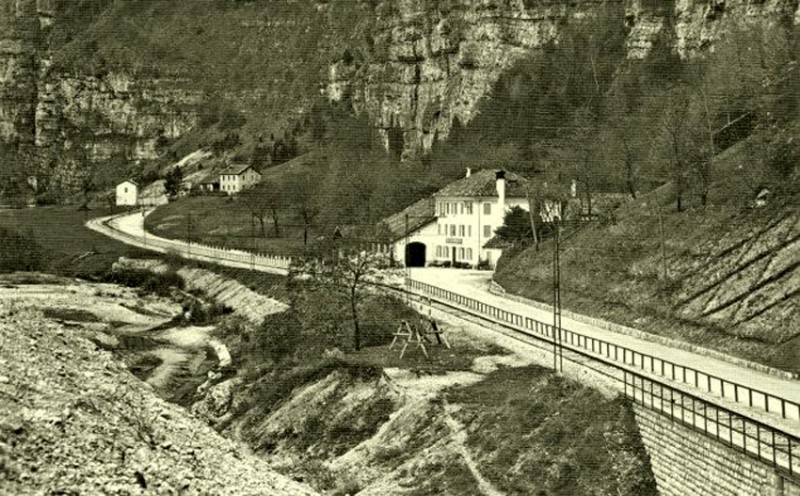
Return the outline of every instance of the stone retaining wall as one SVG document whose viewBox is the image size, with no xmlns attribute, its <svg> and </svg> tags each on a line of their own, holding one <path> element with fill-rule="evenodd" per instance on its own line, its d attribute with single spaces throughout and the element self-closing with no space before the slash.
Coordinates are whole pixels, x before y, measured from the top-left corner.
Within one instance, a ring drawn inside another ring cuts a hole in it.
<svg viewBox="0 0 800 496">
<path fill-rule="evenodd" d="M 705 495 L 714 496 L 724 494 L 776 496 L 800 496 L 800 483 L 789 480 L 776 473 L 773 468 L 728 447 L 640 405 L 634 405 L 635 416 L 643 443 L 651 460 L 651 465 L 661 496 Z"/>
</svg>

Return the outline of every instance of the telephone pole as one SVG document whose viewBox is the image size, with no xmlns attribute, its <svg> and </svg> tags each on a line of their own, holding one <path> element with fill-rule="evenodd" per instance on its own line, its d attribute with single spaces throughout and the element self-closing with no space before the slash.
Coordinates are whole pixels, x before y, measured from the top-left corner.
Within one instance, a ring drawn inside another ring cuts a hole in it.
<svg viewBox="0 0 800 496">
<path fill-rule="evenodd" d="M 188 213 L 187 218 L 187 256 L 192 254 L 191 253 L 192 231 L 192 220 L 191 213 Z"/>
<path fill-rule="evenodd" d="M 554 371 L 559 372 L 563 372 L 563 349 L 561 341 L 561 283 L 560 260 L 560 251 L 561 233 L 560 218 L 556 217 L 554 222 L 556 231 L 554 240 L 553 267 L 553 311 L 554 315 L 553 328 L 553 343 L 554 365 Z"/>
</svg>

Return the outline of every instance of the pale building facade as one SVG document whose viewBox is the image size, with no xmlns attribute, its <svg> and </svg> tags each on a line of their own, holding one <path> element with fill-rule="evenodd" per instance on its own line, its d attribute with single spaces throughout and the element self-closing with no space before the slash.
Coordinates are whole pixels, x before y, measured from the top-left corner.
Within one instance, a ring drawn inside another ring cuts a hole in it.
<svg viewBox="0 0 800 496">
<path fill-rule="evenodd" d="M 482 170 L 454 183 L 435 193 L 437 224 L 436 236 L 432 240 L 432 248 L 435 260 L 441 263 L 478 265 L 482 262 L 493 268 L 503 251 L 484 247 L 495 236 L 495 230 L 503 225 L 505 214 L 515 206 L 529 211 L 527 196 L 527 180 L 514 174 L 503 171 Z"/>
<path fill-rule="evenodd" d="M 501 170 L 484 170 L 473 173 L 468 170 L 465 177 L 447 186 L 433 195 L 384 220 L 384 224 L 392 236 L 392 242 L 379 248 L 390 253 L 398 263 L 413 267 L 432 265 L 467 266 L 476 267 L 482 264 L 493 268 L 503 252 L 497 248 L 487 248 L 486 244 L 494 238 L 496 229 L 503 225 L 506 213 L 516 206 L 529 211 L 527 180 L 515 174 Z M 547 222 L 559 211 L 557 202 L 549 202 L 541 207 L 541 220 Z"/>
<path fill-rule="evenodd" d="M 120 183 L 116 186 L 116 206 L 136 206 L 138 202 L 138 185 L 134 182 L 130 180 L 127 180 Z"/>
<path fill-rule="evenodd" d="M 238 165 L 229 167 L 221 172 L 219 181 L 220 191 L 224 192 L 230 195 L 235 194 L 252 187 L 259 183 L 261 179 L 261 174 L 256 171 L 249 165 Z"/>
</svg>

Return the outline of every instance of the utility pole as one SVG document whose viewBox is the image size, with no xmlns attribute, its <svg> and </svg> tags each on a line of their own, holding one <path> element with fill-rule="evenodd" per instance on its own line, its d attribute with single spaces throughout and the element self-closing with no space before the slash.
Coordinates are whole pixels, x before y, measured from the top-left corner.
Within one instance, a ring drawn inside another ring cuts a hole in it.
<svg viewBox="0 0 800 496">
<path fill-rule="evenodd" d="M 255 271 L 255 222 L 254 215 L 251 211 L 251 271 Z"/>
<path fill-rule="evenodd" d="M 144 247 L 147 248 L 147 241 L 146 234 L 147 234 L 145 225 L 144 221 L 145 217 L 145 209 L 143 205 L 142 210 L 142 216 L 143 220 L 142 227 L 143 235 Z"/>
<path fill-rule="evenodd" d="M 192 231 L 192 220 L 191 213 L 188 213 L 187 218 L 187 256 L 192 254 L 191 253 Z"/>
<path fill-rule="evenodd" d="M 561 294 L 560 251 L 561 233 L 560 218 L 556 217 L 554 221 L 556 230 L 554 242 L 553 265 L 553 312 L 554 312 L 553 337 L 554 371 L 559 372 L 563 372 L 563 349 L 561 341 Z"/>
<path fill-rule="evenodd" d="M 410 280 L 410 268 L 408 264 L 409 254 L 409 243 L 410 239 L 409 226 L 409 215 L 407 212 L 405 215 L 405 236 L 404 259 L 406 285 L 407 290 Z M 408 291 L 405 292 L 406 298 L 406 303 L 408 306 L 409 300 L 409 296 Z"/>
</svg>

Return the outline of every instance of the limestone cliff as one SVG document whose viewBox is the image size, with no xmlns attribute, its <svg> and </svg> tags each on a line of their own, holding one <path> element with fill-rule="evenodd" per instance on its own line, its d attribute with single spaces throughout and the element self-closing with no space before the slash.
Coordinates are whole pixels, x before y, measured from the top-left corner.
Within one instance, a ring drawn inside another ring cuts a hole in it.
<svg viewBox="0 0 800 496">
<path fill-rule="evenodd" d="M 63 175 L 63 169 L 75 166 L 66 156 L 78 156 L 93 163 L 114 156 L 122 156 L 133 162 L 158 159 L 157 144 L 160 139 L 174 139 L 196 126 L 197 107 L 203 100 L 202 94 L 186 90 L 181 81 L 166 79 L 137 79 L 123 73 L 111 73 L 100 75 L 68 74 L 51 68 L 51 47 L 49 43 L 49 31 L 58 18 L 53 0 L 2 0 L 0 4 L 0 142 L 10 143 L 31 156 L 38 156 L 39 173 L 47 164 L 56 170 L 44 170 L 44 175 L 55 177 Z"/>
<path fill-rule="evenodd" d="M 478 102 L 490 96 L 492 87 L 507 68 L 558 38 L 564 24 L 603 16 L 603 22 L 618 23 L 628 31 L 626 46 L 629 58 L 643 58 L 657 39 L 668 39 L 682 56 L 691 57 L 708 50 L 723 33 L 738 22 L 800 23 L 799 0 L 392 0 L 344 2 L 316 0 L 286 1 L 286 4 L 248 2 L 220 11 L 218 15 L 248 19 L 248 37 L 235 41 L 225 31 L 213 35 L 209 48 L 234 43 L 234 53 L 252 54 L 241 62 L 247 81 L 264 81 L 259 90 L 270 91 L 270 82 L 299 73 L 302 67 L 314 66 L 302 80 L 315 78 L 316 63 L 328 77 L 320 76 L 327 95 L 333 101 L 347 100 L 357 112 L 368 114 L 389 146 L 390 129 L 402 136 L 402 151 L 407 158 L 430 149 L 436 139 L 446 139 L 455 121 L 468 122 L 474 117 Z M 202 105 L 203 95 L 177 78 L 143 79 L 121 70 L 88 75 L 49 66 L 50 55 L 49 32 L 62 21 L 63 4 L 55 0 L 0 0 L 0 142 L 35 146 L 60 158 L 62 150 L 80 150 L 91 161 L 121 153 L 133 161 L 158 158 L 157 140 L 177 137 L 196 126 L 196 106 Z M 338 53 L 338 59 L 292 52 L 299 59 L 261 75 L 257 61 L 269 56 L 282 56 L 276 48 L 300 40 L 298 32 L 315 32 L 323 33 L 317 38 L 303 38 L 303 45 L 318 43 L 318 53 Z M 170 15 L 147 12 L 147 21 L 156 41 L 143 34 L 141 40 L 167 51 L 176 38 L 162 35 L 174 29 Z M 269 97 L 292 100 L 298 107 L 313 100 L 314 84 L 301 88 L 304 93 Z M 307 18 L 309 25 L 284 32 L 281 15 L 293 21 Z M 133 3 L 109 3 L 126 7 L 112 15 L 130 15 L 140 8 Z M 206 31 L 201 14 L 197 15 L 197 34 Z M 176 33 L 186 43 L 191 35 Z"/>
<path fill-rule="evenodd" d="M 62 147 L 69 149 L 80 146 L 90 161 L 105 160 L 118 153 L 133 161 L 158 159 L 157 146 L 159 139 L 176 139 L 196 125 L 196 108 L 203 100 L 202 95 L 182 89 L 180 80 L 136 80 L 124 74 L 110 74 L 103 77 L 46 74 L 39 90 L 35 118 L 35 144 L 41 148 Z"/>
<path fill-rule="evenodd" d="M 35 110 L 37 99 L 37 86 L 39 42 L 41 37 L 36 4 L 36 0 L 21 0 L 0 2 L 0 141 L 18 141 L 22 143 L 32 143 L 35 126 Z"/>
<path fill-rule="evenodd" d="M 429 149 L 436 139 L 446 139 L 455 120 L 466 123 L 473 117 L 478 102 L 489 95 L 493 85 L 504 71 L 521 58 L 558 39 L 560 27 L 565 23 L 598 15 L 601 8 L 616 11 L 629 30 L 626 46 L 630 58 L 644 58 L 658 37 L 665 36 L 682 57 L 693 57 L 710 48 L 725 31 L 740 22 L 761 23 L 800 22 L 799 0 L 632 0 L 618 1 L 588 0 L 567 2 L 543 0 L 464 0 L 448 2 L 434 2 L 430 0 L 404 0 L 379 3 L 375 10 L 375 24 L 370 31 L 370 57 L 364 64 L 347 56 L 331 66 L 328 93 L 332 100 L 352 98 L 356 110 L 367 112 L 380 130 L 388 147 L 390 129 L 398 128 L 403 131 L 403 152 L 407 156 Z"/>
</svg>

